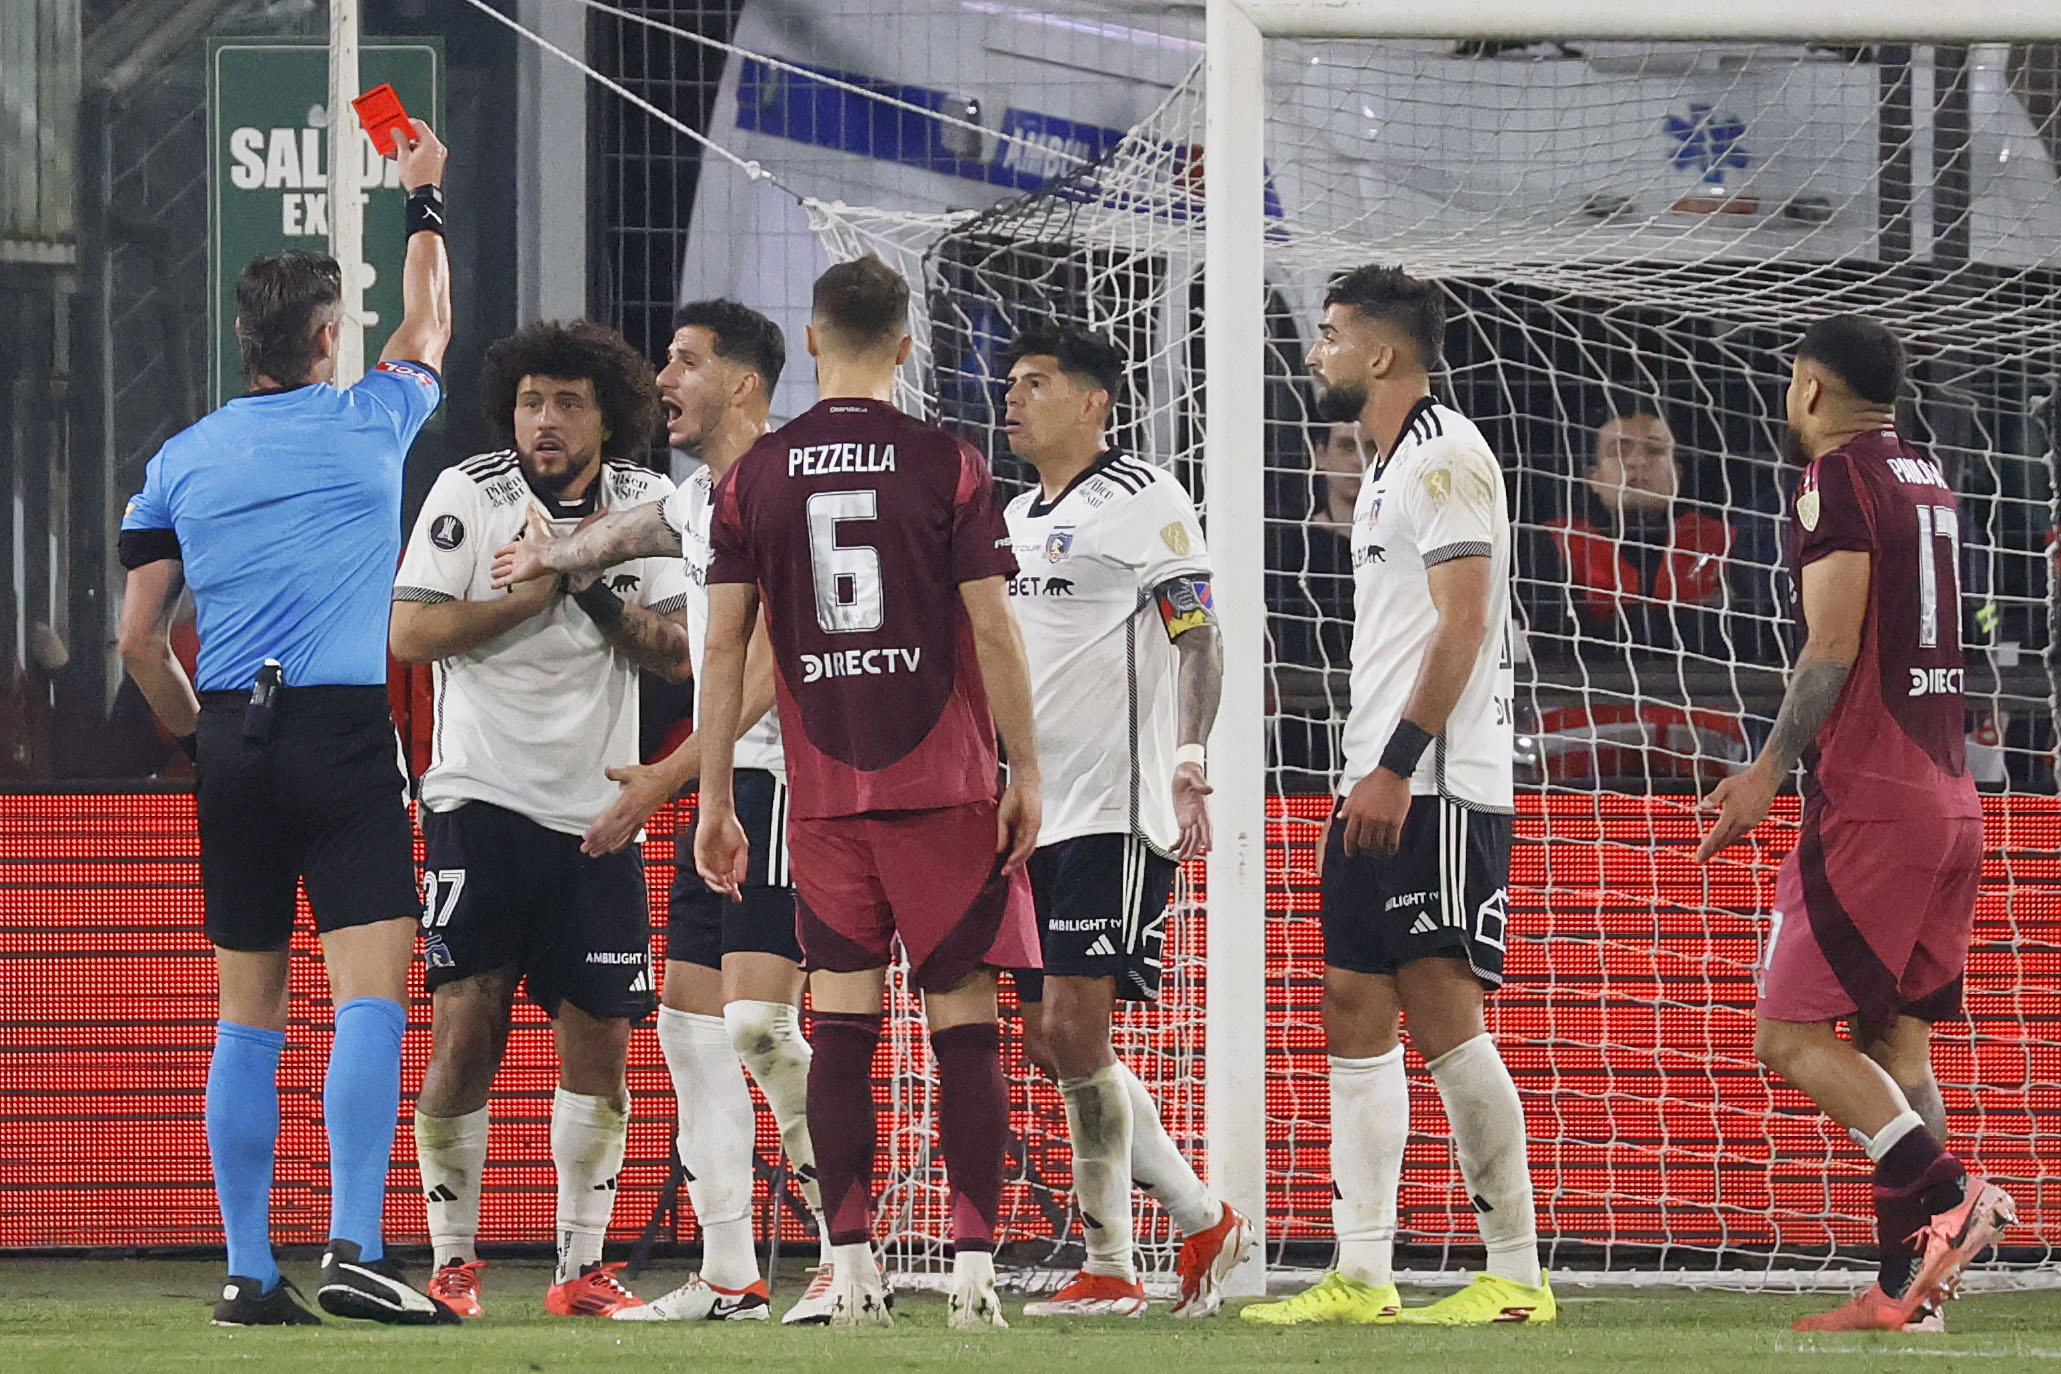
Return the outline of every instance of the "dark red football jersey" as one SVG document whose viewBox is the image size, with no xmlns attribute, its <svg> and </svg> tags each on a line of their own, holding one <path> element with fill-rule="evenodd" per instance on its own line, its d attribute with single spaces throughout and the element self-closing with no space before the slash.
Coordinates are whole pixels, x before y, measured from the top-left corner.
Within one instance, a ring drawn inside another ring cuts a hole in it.
<svg viewBox="0 0 2061 1374">
<path fill-rule="evenodd" d="M 985 459 L 956 437 L 874 400 L 828 399 L 761 440 L 734 465 L 715 495 L 710 583 L 756 582 L 766 611 L 794 817 L 818 819 L 881 811 L 931 809 L 993 798 L 998 790 L 998 748 L 959 584 L 1018 571 Z"/>
<path fill-rule="evenodd" d="M 1807 762 L 1809 791 L 1842 816 L 1862 820 L 1981 815 L 1973 780 L 1966 767 L 1959 577 L 1960 545 L 1957 503 L 1939 468 L 1887 428 L 1858 435 L 1809 464 L 1798 486 L 1792 510 L 1789 552 L 1798 590 L 1797 618 L 1807 632 L 1800 593 L 1803 568 L 1835 550 L 1861 551 L 1871 555 L 1868 603 L 1859 656 Z"/>
</svg>

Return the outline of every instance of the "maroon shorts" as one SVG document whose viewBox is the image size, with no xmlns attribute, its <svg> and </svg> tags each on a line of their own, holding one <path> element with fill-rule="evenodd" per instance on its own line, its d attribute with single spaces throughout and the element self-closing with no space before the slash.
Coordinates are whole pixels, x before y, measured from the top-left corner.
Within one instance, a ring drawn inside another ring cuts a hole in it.
<svg viewBox="0 0 2061 1374">
<path fill-rule="evenodd" d="M 1003 877 L 996 848 L 997 803 L 988 801 L 953 807 L 789 822 L 789 855 L 797 892 L 798 930 L 807 968 L 851 973 L 889 964 L 897 936 L 905 950 L 917 988 L 938 992 L 953 988 L 982 966 L 1041 968 L 1036 918 L 1026 872 Z"/>
<path fill-rule="evenodd" d="M 1901 1015 L 1932 1022 L 1960 1016 L 1963 974 L 1969 950 L 1981 862 L 1982 822 L 1978 817 L 1851 821 L 1807 803 L 1797 846 L 1778 872 L 1774 921 L 1761 966 L 1758 1014 L 1771 1020 L 1819 1022 L 1856 1016 L 1884 1027 Z"/>
</svg>

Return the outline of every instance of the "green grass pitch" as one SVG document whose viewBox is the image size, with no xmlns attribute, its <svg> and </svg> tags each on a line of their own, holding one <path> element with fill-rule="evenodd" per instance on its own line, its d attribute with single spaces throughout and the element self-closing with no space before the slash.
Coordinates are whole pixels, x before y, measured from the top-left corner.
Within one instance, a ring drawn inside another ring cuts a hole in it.
<svg viewBox="0 0 2061 1374">
<path fill-rule="evenodd" d="M 220 1279 L 219 1265 L 204 1262 L 11 1259 L 0 1259 L 0 1370 L 159 1373 L 195 1370 L 286 1370 L 298 1374 L 355 1374 L 367 1370 L 545 1373 L 618 1370 L 893 1371 L 944 1369 L 1076 1374 L 1194 1374 L 1198 1371 L 1330 1368 L 1540 1374 L 1629 1370 L 1737 1374 L 1777 1368 L 1819 1372 L 2061 1370 L 2061 1294 L 2036 1292 L 1973 1296 L 1950 1306 L 1947 1336 L 1803 1336 L 1787 1330 L 1794 1317 L 1832 1304 L 1829 1295 L 1753 1295 L 1560 1287 L 1561 1320 L 1551 1326 L 1454 1331 L 1390 1328 L 1267 1330 L 1241 1323 L 1230 1310 L 1212 1320 L 1042 1321 L 1018 1316 L 1021 1300 L 1005 1293 L 1013 1330 L 974 1337 L 946 1331 L 942 1298 L 917 1292 L 901 1295 L 893 1331 L 839 1332 L 764 1324 L 637 1325 L 548 1317 L 541 1304 L 549 1268 L 535 1261 L 493 1262 L 486 1273 L 488 1316 L 458 1328 L 398 1329 L 332 1320 L 319 1329 L 217 1330 L 205 1320 Z M 662 1262 L 637 1281 L 637 1290 L 654 1295 L 686 1276 L 685 1266 Z M 284 1267 L 305 1288 L 312 1288 L 314 1262 L 294 1259 Z M 775 1304 L 783 1308 L 800 1290 L 790 1277 Z"/>
</svg>

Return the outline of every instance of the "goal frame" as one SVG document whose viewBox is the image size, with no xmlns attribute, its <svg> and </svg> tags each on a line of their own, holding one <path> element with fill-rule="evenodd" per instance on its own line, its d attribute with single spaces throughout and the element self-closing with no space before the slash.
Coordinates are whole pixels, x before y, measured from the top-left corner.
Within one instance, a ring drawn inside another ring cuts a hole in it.
<svg viewBox="0 0 2061 1374">
<path fill-rule="evenodd" d="M 1265 994 L 1266 836 L 1264 477 L 1264 319 L 1265 41 L 1270 38 L 1489 39 L 1557 34 L 1593 40 L 1791 41 L 1865 38 L 1872 41 L 1965 42 L 2054 39 L 2061 28 L 2052 0 L 1991 0 L 1979 7 L 1950 7 L 1931 0 L 1732 0 L 1723 5 L 1633 6 L 1618 0 L 1452 0 L 1413 9 L 1365 0 L 1206 0 L 1204 340 L 1206 525 L 1217 586 L 1225 665 L 1220 712 L 1209 743 L 1216 845 L 1208 859 L 1208 897 L 1205 1109 L 1211 1185 L 1266 1232 Z M 1229 1276 L 1226 1292 L 1250 1296 L 1265 1291 L 1265 1246 L 1258 1259 Z"/>
</svg>

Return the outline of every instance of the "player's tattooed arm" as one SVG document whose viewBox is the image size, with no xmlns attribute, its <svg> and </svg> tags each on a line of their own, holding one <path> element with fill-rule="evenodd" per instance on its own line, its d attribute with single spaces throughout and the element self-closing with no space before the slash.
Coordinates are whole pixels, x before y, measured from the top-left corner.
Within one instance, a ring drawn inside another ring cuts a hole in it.
<svg viewBox="0 0 2061 1374">
<path fill-rule="evenodd" d="M 1695 855 L 1701 863 L 1751 831 L 1768 813 L 1774 796 L 1831 716 L 1860 651 L 1869 599 L 1870 554 L 1842 549 L 1817 558 L 1803 569 L 1800 581 L 1807 640 L 1800 653 L 1770 737 L 1755 761 L 1747 768 L 1720 781 L 1700 802 L 1700 809 L 1719 814 Z"/>
<path fill-rule="evenodd" d="M 496 551 L 492 568 L 492 585 L 497 589 L 553 573 L 572 574 L 596 571 L 639 557 L 682 556 L 682 536 L 665 521 L 662 502 L 649 502 L 606 512 L 584 523 L 574 533 L 553 537 L 545 525 L 541 535 L 534 520 L 523 536 Z"/>
<path fill-rule="evenodd" d="M 639 668 L 673 682 L 684 682 L 691 676 L 688 636 L 683 612 L 661 614 L 639 604 L 622 603 L 619 617 L 610 624 L 602 624 L 604 635 L 610 644 Z M 574 601 L 585 606 L 582 597 L 592 595 L 592 591 L 575 596 Z"/>
<path fill-rule="evenodd" d="M 1173 801 L 1179 834 L 1175 855 L 1181 862 L 1201 856 L 1209 850 L 1213 839 L 1206 798 L 1213 790 L 1208 784 L 1200 750 L 1206 743 L 1219 707 L 1223 670 L 1221 634 L 1213 616 L 1205 623 L 1195 624 L 1175 638 L 1177 653 L 1177 743 L 1188 757 L 1178 755 L 1172 782 Z"/>
<path fill-rule="evenodd" d="M 1786 777 L 1796 766 L 1831 714 L 1852 668 L 1851 662 L 1819 660 L 1800 662 L 1792 677 L 1762 755 L 1765 766 L 1778 777 Z"/>
</svg>

